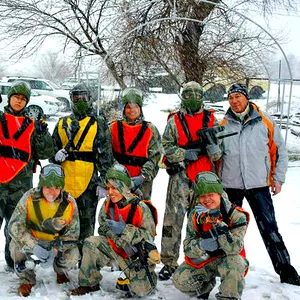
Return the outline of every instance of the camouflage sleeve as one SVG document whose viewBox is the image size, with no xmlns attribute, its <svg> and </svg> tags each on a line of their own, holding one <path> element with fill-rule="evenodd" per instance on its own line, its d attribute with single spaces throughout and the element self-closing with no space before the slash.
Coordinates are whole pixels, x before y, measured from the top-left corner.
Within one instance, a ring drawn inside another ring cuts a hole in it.
<svg viewBox="0 0 300 300">
<path fill-rule="evenodd" d="M 142 209 L 143 213 L 143 217 L 142 222 L 140 227 L 137 227 L 131 224 L 126 224 L 124 231 L 119 238 L 115 241 L 117 246 L 122 247 L 122 248 L 129 244 L 130 245 L 134 245 L 142 241 L 143 240 L 151 242 L 155 241 L 154 240 L 155 230 L 155 224 L 150 210 L 147 205 L 142 202 L 138 203 Z"/>
<path fill-rule="evenodd" d="M 25 193 L 18 203 L 13 213 L 8 225 L 8 230 L 10 235 L 15 242 L 19 245 L 20 249 L 31 249 L 37 244 L 37 240 L 35 239 L 26 225 L 27 213 L 26 202 L 28 198 L 32 195 L 33 191 L 33 188 Z"/>
<path fill-rule="evenodd" d="M 69 194 L 67 198 L 71 201 L 74 208 L 74 211 L 71 222 L 70 222 L 66 228 L 66 230 L 62 236 L 61 235 L 61 239 L 66 241 L 69 240 L 77 240 L 79 239 L 80 231 L 80 225 L 78 208 L 76 202 L 74 198 Z"/>
<path fill-rule="evenodd" d="M 116 239 L 118 238 L 109 228 L 106 222 L 106 218 L 107 218 L 106 213 L 106 209 L 105 208 L 107 199 L 103 204 L 100 210 L 98 217 L 98 225 L 99 223 L 98 234 L 104 236 L 105 236 L 112 239 Z"/>
<path fill-rule="evenodd" d="M 32 144 L 34 148 L 34 153 L 37 159 L 46 159 L 50 158 L 54 156 L 54 148 L 52 138 L 50 134 L 47 129 L 47 132 L 42 134 L 37 134 L 35 130 L 33 134 L 33 139 Z"/>
<path fill-rule="evenodd" d="M 52 139 L 54 148 L 54 152 L 53 156 L 48 160 L 53 163 L 57 163 L 54 158 L 54 157 L 58 150 L 62 149 L 62 145 L 59 134 L 58 133 L 58 126 L 60 119 L 59 119 L 55 126 L 55 127 L 52 134 Z"/>
<path fill-rule="evenodd" d="M 153 124 L 149 123 L 149 127 L 151 128 L 152 132 L 152 136 L 148 150 L 148 161 L 144 164 L 142 168 L 141 173 L 143 175 L 150 181 L 151 181 L 155 178 L 157 174 L 159 169 L 159 164 L 158 166 L 161 156 L 162 152 L 161 137 L 157 129 Z"/>
<path fill-rule="evenodd" d="M 224 234 L 218 236 L 218 242 L 220 246 L 227 255 L 237 254 L 241 251 L 244 244 L 244 235 L 245 237 L 247 227 L 246 216 L 245 214 L 236 210 L 235 210 L 232 215 L 232 223 L 234 228 L 229 230 L 229 234 L 232 240 L 228 241 L 228 237 Z"/>
<path fill-rule="evenodd" d="M 219 160 L 222 156 L 223 150 L 223 144 L 221 139 L 217 139 L 217 145 L 213 145 L 207 144 L 206 148 L 208 156 L 209 157 L 211 161 L 215 161 Z M 219 126 L 219 122 L 215 117 L 213 126 Z"/>
<path fill-rule="evenodd" d="M 97 136 L 94 143 L 94 151 L 96 151 L 98 159 L 97 158 L 97 163 L 96 165 L 102 179 L 103 180 L 107 171 L 113 163 L 113 157 L 111 143 L 111 138 L 109 130 L 106 121 L 100 116 L 98 116 L 97 119 L 98 127 L 98 131 Z"/>
<path fill-rule="evenodd" d="M 162 138 L 162 145 L 166 156 L 169 162 L 174 163 L 184 161 L 184 156 L 185 150 L 179 147 L 178 144 L 178 135 L 174 119 L 174 117 L 170 117 L 164 131 Z"/>
<path fill-rule="evenodd" d="M 197 231 L 193 224 L 192 219 L 193 213 L 191 213 L 189 217 L 187 226 L 186 235 L 185 239 L 183 243 L 184 247 L 184 251 L 185 255 L 193 259 L 198 258 L 199 258 L 207 253 L 206 252 L 203 248 L 200 247 L 200 241 L 201 239 L 197 232 Z"/>
</svg>

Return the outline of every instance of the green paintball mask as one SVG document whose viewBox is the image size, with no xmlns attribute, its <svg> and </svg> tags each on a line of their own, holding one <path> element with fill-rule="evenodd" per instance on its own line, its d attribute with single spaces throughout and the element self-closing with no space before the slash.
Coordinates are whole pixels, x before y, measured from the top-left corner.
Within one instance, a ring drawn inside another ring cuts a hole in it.
<svg viewBox="0 0 300 300">
<path fill-rule="evenodd" d="M 182 99 L 182 107 L 183 107 L 190 113 L 194 113 L 200 110 L 204 106 L 203 101 L 203 92 L 202 90 L 188 89 L 189 90 L 184 90 L 181 95 Z"/>
<path fill-rule="evenodd" d="M 88 102 L 83 98 L 79 98 L 81 99 L 76 100 L 76 103 L 73 99 L 72 107 L 75 114 L 82 115 L 86 114 L 90 107 Z"/>
</svg>

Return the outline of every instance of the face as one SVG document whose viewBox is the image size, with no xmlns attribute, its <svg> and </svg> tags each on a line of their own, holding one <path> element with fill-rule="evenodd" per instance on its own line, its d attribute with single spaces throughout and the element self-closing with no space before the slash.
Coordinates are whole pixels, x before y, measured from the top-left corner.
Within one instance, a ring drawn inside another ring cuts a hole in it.
<svg viewBox="0 0 300 300">
<path fill-rule="evenodd" d="M 111 183 L 107 182 L 106 186 L 107 192 L 107 193 L 109 197 L 113 203 L 117 203 L 121 200 L 123 199 L 123 195 L 119 192 L 119 190 L 114 187 Z"/>
<path fill-rule="evenodd" d="M 141 111 L 141 109 L 138 104 L 134 103 L 127 103 L 125 107 L 125 115 L 127 119 L 131 122 L 133 122 L 139 118 Z"/>
<path fill-rule="evenodd" d="M 17 112 L 21 111 L 26 105 L 26 97 L 22 94 L 15 94 L 10 97 L 10 105 L 13 110 Z"/>
<path fill-rule="evenodd" d="M 240 93 L 234 92 L 235 93 L 231 93 L 228 98 L 230 106 L 233 112 L 240 113 L 244 112 L 248 104 L 248 100 L 244 95 Z"/>
<path fill-rule="evenodd" d="M 57 199 L 61 192 L 61 190 L 60 188 L 50 187 L 43 186 L 42 191 L 43 194 L 47 201 L 52 203 L 53 202 Z"/>
<path fill-rule="evenodd" d="M 210 193 L 202 196 L 199 196 L 198 201 L 199 202 L 206 208 L 210 210 L 215 209 L 219 209 L 221 204 L 221 195 L 217 193 Z"/>
</svg>

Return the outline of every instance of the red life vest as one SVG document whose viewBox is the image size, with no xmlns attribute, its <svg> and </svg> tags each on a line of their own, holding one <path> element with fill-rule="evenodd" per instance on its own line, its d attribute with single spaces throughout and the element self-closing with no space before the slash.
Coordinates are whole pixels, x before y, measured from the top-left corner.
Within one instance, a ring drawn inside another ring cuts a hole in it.
<svg viewBox="0 0 300 300">
<path fill-rule="evenodd" d="M 148 150 L 153 133 L 146 120 L 139 124 L 134 125 L 130 125 L 123 121 L 114 121 L 111 126 L 112 148 L 115 159 L 126 167 L 131 177 L 139 176 L 143 165 L 148 159 Z"/>
<path fill-rule="evenodd" d="M 196 133 L 199 130 L 205 127 L 209 128 L 214 126 L 215 118 L 212 110 L 204 111 L 191 115 L 187 114 L 181 115 L 185 119 L 186 127 L 187 127 L 185 130 L 182 120 L 180 120 L 179 112 L 174 115 L 174 118 L 178 134 L 178 146 L 185 147 L 189 142 L 193 142 L 199 140 L 199 138 Z M 208 156 L 199 154 L 198 156 L 198 160 L 193 162 L 189 163 L 186 169 L 186 173 L 190 180 L 194 183 L 197 173 L 205 171 L 213 171 L 214 167 Z M 209 120 L 205 120 L 205 115 L 208 115 Z M 204 125 L 205 121 L 207 124 Z M 188 132 L 185 131 L 188 130 Z"/>
<path fill-rule="evenodd" d="M 32 155 L 31 144 L 31 137 L 33 133 L 34 129 L 34 122 L 27 117 L 21 116 L 14 116 L 8 113 L 4 113 L 1 119 L 0 126 L 0 167 L 1 171 L 0 174 L 0 183 L 7 183 L 11 181 L 15 176 L 21 172 L 23 168 L 27 165 L 30 160 Z"/>
<path fill-rule="evenodd" d="M 138 198 L 131 202 L 131 203 L 120 209 L 117 204 L 112 203 L 109 199 L 107 202 L 105 208 L 107 216 L 110 220 L 112 217 L 109 208 L 114 208 L 114 214 L 116 221 L 119 221 L 119 216 L 121 215 L 126 224 L 131 224 L 137 227 L 140 227 L 143 219 L 143 213 L 142 208 L 137 204 L 141 201 L 145 203 L 149 208 L 151 212 L 156 226 L 158 221 L 157 211 L 151 202 L 151 200 L 141 200 Z M 126 259 L 128 258 L 128 254 L 121 248 L 116 246 L 113 240 L 108 238 L 109 243 L 112 248 L 117 254 Z M 156 231 L 152 234 L 156 235 Z"/>
<path fill-rule="evenodd" d="M 210 262 L 217 259 L 218 258 L 223 257 L 227 254 L 217 251 L 216 250 L 216 255 L 212 256 L 210 256 L 205 260 L 200 263 L 195 263 L 192 259 L 185 255 L 185 262 L 189 265 L 195 268 L 200 268 L 204 266 Z M 192 221 L 194 226 L 198 232 L 200 236 L 208 232 L 213 228 L 212 224 L 199 224 L 199 222 L 197 222 L 197 217 L 195 213 L 194 213 L 192 217 Z M 246 216 L 247 225 L 249 223 L 250 217 L 249 213 L 242 208 L 241 207 L 232 205 L 232 207 L 229 213 L 227 220 L 222 218 L 221 216 L 218 220 L 223 221 L 231 228 L 235 226 L 232 224 L 231 215 L 234 209 L 244 213 Z M 244 245 L 239 254 L 243 257 L 247 257 L 246 256 Z M 246 276 L 248 269 L 245 272 L 244 276 Z"/>
</svg>

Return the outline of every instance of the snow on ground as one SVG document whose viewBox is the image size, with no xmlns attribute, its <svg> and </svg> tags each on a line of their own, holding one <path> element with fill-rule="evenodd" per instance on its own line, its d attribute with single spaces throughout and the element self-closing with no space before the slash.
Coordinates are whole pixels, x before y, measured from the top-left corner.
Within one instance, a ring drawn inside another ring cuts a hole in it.
<svg viewBox="0 0 300 300">
<path fill-rule="evenodd" d="M 251 219 L 245 241 L 247 256 L 250 262 L 250 269 L 246 279 L 246 285 L 243 296 L 243 300 L 260 300 L 264 299 L 277 300 L 287 299 L 292 300 L 300 299 L 300 287 L 280 283 L 279 277 L 274 271 L 272 265 L 251 213 Z M 273 198 L 279 228 L 290 254 L 292 263 L 300 273 L 300 260 L 298 244 L 300 225 L 300 188 L 299 184 L 300 172 L 300 162 L 290 162 L 287 174 L 287 178 L 281 193 Z M 55 283 L 55 272 L 50 269 L 41 269 L 38 265 L 36 269 L 37 277 L 37 285 L 28 299 L 48 300 L 57 299 L 80 299 L 84 300 L 91 299 L 119 299 L 123 297 L 115 289 L 115 282 L 120 272 L 111 272 L 109 267 L 102 269 L 103 279 L 101 283 L 103 291 L 79 297 L 68 297 L 67 290 L 76 286 L 78 270 L 72 270 L 71 274 L 71 284 L 60 286 Z M 147 106 L 143 109 L 147 120 L 152 121 L 162 134 L 166 123 L 167 113 L 160 110 L 172 109 L 174 105 L 179 103 L 176 95 L 157 94 L 151 96 Z M 20 298 L 16 293 L 19 281 L 16 274 L 5 272 L 3 227 L 0 234 L 0 300 L 7 299 L 11 300 Z M 162 226 L 168 180 L 168 174 L 161 168 L 154 182 L 152 201 L 158 209 L 159 215 L 156 242 L 158 249 L 160 249 L 161 230 Z M 174 288 L 171 280 L 164 282 L 159 282 L 155 294 L 142 298 L 147 299 L 185 300 L 190 298 Z M 288 147 L 300 153 L 300 139 L 288 134 Z M 49 123 L 49 130 L 53 130 L 57 118 L 50 118 Z M 219 282 L 217 280 L 217 285 L 209 297 L 210 300 L 215 299 Z M 298 109 L 297 101 L 300 105 L 300 97 L 293 96 L 294 107 Z M 263 107 L 265 100 L 257 100 L 257 104 Z M 34 185 L 38 184 L 38 175 L 34 174 Z M 183 261 L 183 253 L 181 248 L 179 263 Z M 246 201 L 243 206 L 250 211 Z M 229 104 L 225 101 L 223 104 L 226 109 Z M 158 265 L 155 271 L 159 271 L 162 265 Z M 182 232 L 184 238 L 185 232 L 185 225 Z M 48 161 L 42 161 L 43 166 Z M 283 136 L 286 130 L 282 130 Z M 103 202 L 99 201 L 99 207 Z"/>
</svg>

